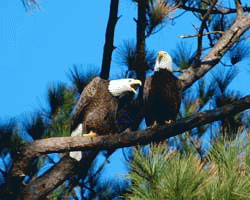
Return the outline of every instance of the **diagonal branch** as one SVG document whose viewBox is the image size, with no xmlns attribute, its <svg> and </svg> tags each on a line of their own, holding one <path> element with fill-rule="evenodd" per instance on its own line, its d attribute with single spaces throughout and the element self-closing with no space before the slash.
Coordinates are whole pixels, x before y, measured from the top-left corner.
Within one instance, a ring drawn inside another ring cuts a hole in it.
<svg viewBox="0 0 250 200">
<path fill-rule="evenodd" d="M 217 64 L 218 64 L 221 59 L 234 43 L 240 40 L 240 36 L 242 36 L 250 27 L 250 14 L 247 15 L 239 17 L 237 17 L 236 20 L 232 26 L 227 30 L 213 47 L 209 53 L 205 56 L 201 62 L 200 67 L 196 69 L 194 66 L 190 67 L 189 69 L 181 71 L 184 73 L 178 78 L 182 81 L 182 85 L 184 89 L 184 90 L 191 86 L 195 81 L 202 77 L 211 69 Z"/>
<path fill-rule="evenodd" d="M 179 5 L 179 7 L 177 7 L 186 11 L 197 12 L 195 13 L 205 14 L 207 11 L 207 9 L 202 9 L 193 7 L 189 7 L 184 5 Z M 225 9 L 220 8 L 212 10 L 211 14 L 228 14 L 237 13 L 237 9 Z M 248 12 L 250 11 L 250 7 L 243 7 L 242 10 L 243 8 L 243 12 Z"/>
<path fill-rule="evenodd" d="M 75 173 L 79 172 L 79 166 L 77 161 L 67 156 L 64 156 L 61 161 L 61 162 L 56 165 L 48 172 L 44 175 L 35 179 L 32 183 L 21 189 L 18 195 L 19 197 L 16 199 L 21 200 L 28 200 L 41 199 L 45 199 L 47 195 L 51 192 L 50 186 L 53 186 L 53 189 L 57 187 L 63 183 L 67 177 L 73 176 Z M 56 168 L 56 170 L 53 169 Z"/>
<path fill-rule="evenodd" d="M 210 111 L 203 113 L 199 113 L 187 119 L 182 120 L 170 126 L 165 125 L 163 126 L 157 126 L 153 128 L 146 128 L 148 129 L 132 132 L 124 132 L 120 134 L 115 135 L 103 136 L 99 136 L 92 139 L 87 138 L 83 137 L 71 137 L 53 138 L 37 140 L 30 144 L 24 146 L 20 152 L 19 157 L 19 161 L 15 162 L 14 166 L 12 170 L 13 175 L 17 176 L 26 172 L 32 158 L 41 154 L 46 154 L 54 152 L 79 151 L 90 151 L 111 150 L 119 148 L 133 146 L 138 144 L 145 145 L 153 141 L 161 141 L 171 137 L 175 136 L 184 132 L 192 129 L 192 128 L 216 121 L 221 120 L 225 117 L 227 117 L 230 115 L 234 115 L 240 112 L 250 108 L 250 96 L 247 96 L 234 103 L 226 105 L 220 108 Z"/>
</svg>

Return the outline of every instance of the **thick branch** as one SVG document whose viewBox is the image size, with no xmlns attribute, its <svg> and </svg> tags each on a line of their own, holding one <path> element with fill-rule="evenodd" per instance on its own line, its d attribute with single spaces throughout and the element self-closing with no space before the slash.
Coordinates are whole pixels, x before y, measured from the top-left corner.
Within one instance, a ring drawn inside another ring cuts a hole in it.
<svg viewBox="0 0 250 200">
<path fill-rule="evenodd" d="M 203 113 L 199 113 L 187 119 L 178 122 L 170 126 L 159 126 L 152 128 L 146 128 L 148 129 L 132 132 L 124 132 L 120 134 L 108 136 L 99 136 L 91 139 L 84 137 L 71 137 L 53 138 L 37 140 L 32 143 L 25 146 L 20 153 L 20 158 L 17 163 L 16 161 L 12 172 L 16 175 L 22 174 L 26 170 L 29 165 L 32 158 L 40 154 L 45 154 L 54 152 L 77 151 L 75 150 L 88 151 L 95 150 L 95 151 L 115 149 L 125 147 L 133 146 L 139 144 L 145 145 L 153 141 L 160 141 L 175 136 L 184 132 L 192 129 L 192 128 L 216 121 L 221 120 L 225 117 L 227 117 L 230 115 L 234 115 L 240 112 L 250 108 L 250 96 L 248 96 L 232 104 L 226 105 L 222 107 L 215 110 Z"/>
<path fill-rule="evenodd" d="M 77 174 L 82 178 L 87 176 L 88 169 L 89 169 L 98 152 L 94 151 L 90 151 L 92 152 L 84 152 L 83 155 L 83 162 L 85 163 L 79 163 L 75 160 L 67 156 L 63 157 L 59 164 L 55 165 L 51 170 L 44 175 L 40 177 L 37 178 L 25 187 L 22 189 L 20 191 L 18 200 L 25 200 L 44 199 L 49 194 L 56 188 L 64 182 L 65 180 L 74 175 Z"/>
<path fill-rule="evenodd" d="M 46 197 L 51 191 L 49 190 L 50 186 L 53 186 L 53 188 L 57 187 L 63 183 L 67 177 L 73 175 L 77 172 L 78 168 L 78 162 L 73 159 L 68 157 L 69 156 L 65 156 L 58 165 L 54 166 L 58 169 L 56 170 L 50 170 L 49 172 L 33 181 L 23 189 L 20 190 L 20 192 L 18 200 L 28 200 L 41 199 L 45 199 Z M 45 181 L 42 180 L 47 180 Z"/>
<path fill-rule="evenodd" d="M 138 0 L 138 12 L 137 29 L 136 34 L 137 42 L 136 51 L 137 49 L 136 56 L 136 64 L 137 64 L 136 68 L 137 78 L 142 81 L 143 85 L 145 81 L 146 66 L 145 65 L 145 39 L 146 21 L 146 11 L 147 1 L 143 0 Z M 140 96 L 142 96 L 142 90 L 140 87 Z"/>
<path fill-rule="evenodd" d="M 235 22 L 234 23 L 222 36 L 207 55 L 205 56 L 201 62 L 200 67 L 196 69 L 194 66 L 193 66 L 188 69 L 184 71 L 185 70 L 181 71 L 184 73 L 178 78 L 183 81 L 182 82 L 183 88 L 186 89 L 192 85 L 195 81 L 202 77 L 212 68 L 216 65 L 230 48 L 233 44 L 239 40 L 241 35 L 243 35 L 250 27 L 250 14 L 241 17 L 237 17 Z"/>
<path fill-rule="evenodd" d="M 117 13 L 118 15 L 118 8 L 119 0 L 111 0 L 110 11 L 109 18 L 107 26 L 106 33 L 104 49 L 102 64 L 102 68 L 101 70 L 100 77 L 104 79 L 108 79 L 109 77 L 110 68 L 111 62 L 112 54 L 114 47 L 113 43 L 114 39 L 114 36 L 115 28 L 118 18 Z"/>
</svg>

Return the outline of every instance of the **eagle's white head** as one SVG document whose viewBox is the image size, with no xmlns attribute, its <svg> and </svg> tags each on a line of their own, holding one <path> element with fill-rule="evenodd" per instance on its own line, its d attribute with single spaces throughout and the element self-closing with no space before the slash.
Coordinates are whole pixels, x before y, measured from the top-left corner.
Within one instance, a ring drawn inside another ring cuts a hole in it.
<svg viewBox="0 0 250 200">
<path fill-rule="evenodd" d="M 131 78 L 129 78 L 125 79 L 111 80 L 109 83 L 109 88 L 108 88 L 110 92 L 113 96 L 119 96 L 123 93 L 128 91 L 132 91 L 132 92 L 136 93 L 136 87 L 141 86 L 142 84 L 140 80 L 136 80 Z"/>
<path fill-rule="evenodd" d="M 171 72 L 172 72 L 173 68 L 173 63 L 172 58 L 167 52 L 163 51 L 159 51 L 157 55 L 156 63 L 154 69 L 154 71 L 159 71 L 161 69 L 166 69 Z"/>
</svg>

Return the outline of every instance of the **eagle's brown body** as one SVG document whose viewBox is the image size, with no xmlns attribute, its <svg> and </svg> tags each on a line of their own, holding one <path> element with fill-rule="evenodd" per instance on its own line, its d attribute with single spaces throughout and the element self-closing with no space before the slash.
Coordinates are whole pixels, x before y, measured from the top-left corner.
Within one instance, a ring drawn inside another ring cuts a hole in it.
<svg viewBox="0 0 250 200">
<path fill-rule="evenodd" d="M 154 75 L 150 77 L 147 77 L 145 83 L 143 92 L 144 104 L 144 110 L 146 125 L 151 127 L 155 122 L 160 125 L 166 124 L 165 122 L 170 120 L 175 121 L 179 111 L 181 101 L 182 89 L 181 85 L 179 81 L 171 72 L 166 69 L 161 69 L 160 71 L 156 71 Z"/>
<path fill-rule="evenodd" d="M 116 114 L 119 102 L 119 97 L 115 97 L 108 91 L 108 87 L 109 81 L 96 77 L 85 87 L 76 106 L 76 109 L 73 115 L 71 126 L 71 132 L 75 130 L 79 124 L 83 123 L 83 130 L 86 134 L 92 131 L 99 135 L 113 134 L 117 132 Z"/>
</svg>

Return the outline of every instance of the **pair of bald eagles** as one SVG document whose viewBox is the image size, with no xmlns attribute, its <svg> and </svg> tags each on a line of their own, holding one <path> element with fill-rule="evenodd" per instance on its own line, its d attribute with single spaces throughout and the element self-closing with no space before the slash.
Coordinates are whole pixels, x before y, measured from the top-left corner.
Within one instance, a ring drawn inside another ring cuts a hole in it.
<svg viewBox="0 0 250 200">
<path fill-rule="evenodd" d="M 76 105 L 75 110 L 73 114 L 71 126 L 71 136 L 89 136 L 93 137 L 97 135 L 105 135 L 119 133 L 127 129 L 131 124 L 130 117 L 137 108 L 132 106 L 133 94 L 136 93 L 136 88 L 142 84 L 140 80 L 131 79 L 131 78 L 115 80 L 106 80 L 96 77 L 86 86 L 80 96 L 80 98 Z M 162 125 L 167 122 L 176 120 L 180 105 L 181 100 L 182 88 L 178 79 L 171 73 L 172 69 L 172 59 L 169 54 L 163 51 L 160 51 L 157 56 L 156 62 L 154 70 L 154 75 L 146 78 L 143 91 L 144 109 L 144 115 L 147 127 L 157 124 Z M 79 161 L 81 158 L 81 152 L 70 152 L 70 156 Z"/>
</svg>

